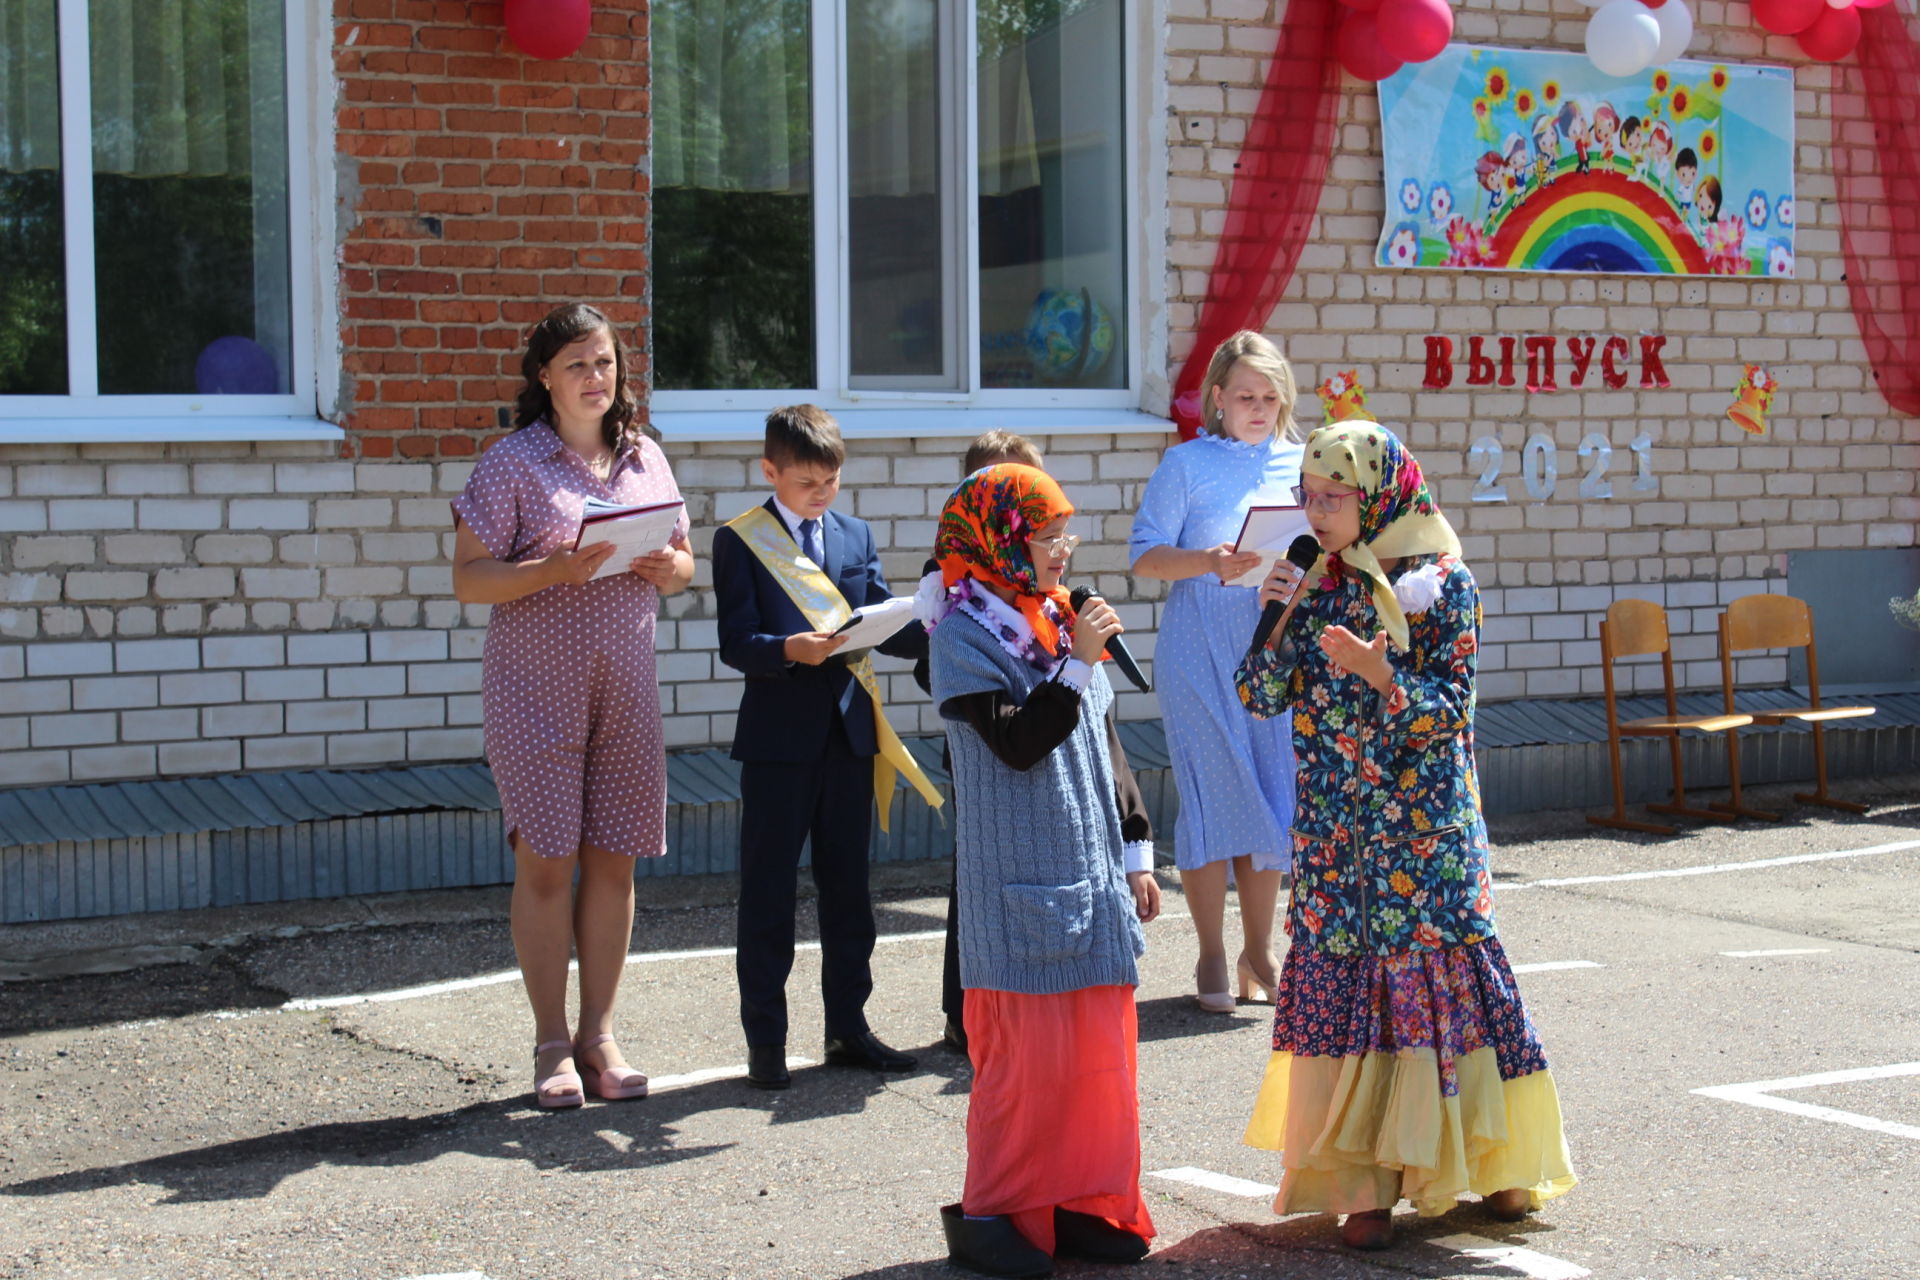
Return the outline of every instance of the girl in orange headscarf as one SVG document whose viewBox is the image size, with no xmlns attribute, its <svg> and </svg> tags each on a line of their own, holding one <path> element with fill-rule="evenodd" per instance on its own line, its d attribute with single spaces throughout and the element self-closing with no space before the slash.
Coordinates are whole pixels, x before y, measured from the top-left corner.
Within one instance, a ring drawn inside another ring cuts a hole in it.
<svg viewBox="0 0 1920 1280">
<path fill-rule="evenodd" d="M 1141 1191 L 1133 993 L 1144 943 L 1141 925 L 1159 913 L 1150 832 L 1109 715 L 1114 693 L 1097 663 L 1108 638 L 1122 629 L 1112 609 L 1096 597 L 1076 615 L 1060 580 L 1078 539 L 1066 531 L 1073 508 L 1052 478 L 1032 467 L 1002 463 L 963 480 L 943 509 L 936 549 L 946 590 L 931 613 L 930 670 L 934 699 L 946 724 L 954 778 L 961 977 L 974 1082 L 969 1102 L 967 1175 L 962 1200 L 941 1210 L 951 1259 L 974 1269 L 1005 1277 L 1050 1275 L 1053 1254 L 1117 1262 L 1143 1258 L 1154 1231 Z"/>
</svg>

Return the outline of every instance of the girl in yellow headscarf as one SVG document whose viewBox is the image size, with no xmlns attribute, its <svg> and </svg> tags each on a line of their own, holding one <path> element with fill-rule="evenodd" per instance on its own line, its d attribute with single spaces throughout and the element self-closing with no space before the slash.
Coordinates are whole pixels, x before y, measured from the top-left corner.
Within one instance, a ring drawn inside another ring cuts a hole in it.
<svg viewBox="0 0 1920 1280">
<path fill-rule="evenodd" d="M 1242 701 L 1255 716 L 1290 715 L 1300 772 L 1293 829 L 1294 878 L 1287 923 L 1291 940 L 1277 993 L 1273 1052 L 1245 1141 L 1285 1153 L 1276 1211 L 1345 1213 L 1342 1237 L 1355 1248 L 1383 1248 L 1392 1242 L 1391 1209 L 1405 1198 L 1425 1217 L 1444 1213 L 1469 1192 L 1482 1197 L 1494 1216 L 1516 1220 L 1574 1186 L 1556 1088 L 1494 927 L 1486 830 L 1480 811 L 1472 738 L 1479 599 L 1454 532 L 1434 502 L 1414 458 L 1385 427 L 1350 420 L 1320 428 L 1306 442 L 1300 498 L 1325 553 L 1266 647 L 1249 654 L 1236 676 Z M 1263 599 L 1288 599 L 1300 571 L 1282 562 L 1263 589 Z"/>
</svg>

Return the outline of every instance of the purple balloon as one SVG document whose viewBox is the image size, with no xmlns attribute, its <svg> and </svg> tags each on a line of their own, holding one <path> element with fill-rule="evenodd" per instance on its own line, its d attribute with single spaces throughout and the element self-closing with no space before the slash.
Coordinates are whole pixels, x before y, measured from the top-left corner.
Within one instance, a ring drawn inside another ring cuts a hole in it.
<svg viewBox="0 0 1920 1280">
<path fill-rule="evenodd" d="M 203 394 L 275 394 L 279 391 L 277 370 L 272 355 L 253 339 L 231 335 L 219 338 L 208 344 L 197 357 L 194 370 L 196 391 Z"/>
</svg>

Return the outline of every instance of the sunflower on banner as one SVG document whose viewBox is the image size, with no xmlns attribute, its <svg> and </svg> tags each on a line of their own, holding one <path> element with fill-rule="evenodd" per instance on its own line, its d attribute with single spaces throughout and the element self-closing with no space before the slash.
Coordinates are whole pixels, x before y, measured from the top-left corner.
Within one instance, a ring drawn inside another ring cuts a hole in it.
<svg viewBox="0 0 1920 1280">
<path fill-rule="evenodd" d="M 1788 69 L 1675 61 L 1623 78 L 1605 74 L 1579 54 L 1449 46 L 1428 62 L 1406 66 L 1379 83 L 1389 207 L 1377 261 L 1390 267 L 1791 277 L 1794 269 L 1793 186 L 1793 81 Z"/>
</svg>

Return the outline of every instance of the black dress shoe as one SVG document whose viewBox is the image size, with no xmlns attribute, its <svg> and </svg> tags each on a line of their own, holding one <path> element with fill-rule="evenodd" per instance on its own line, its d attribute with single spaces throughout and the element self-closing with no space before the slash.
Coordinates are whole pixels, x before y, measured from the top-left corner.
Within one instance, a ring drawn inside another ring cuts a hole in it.
<svg viewBox="0 0 1920 1280">
<path fill-rule="evenodd" d="M 917 1065 L 917 1058 L 893 1049 L 881 1042 L 868 1030 L 857 1035 L 843 1038 L 829 1037 L 825 1043 L 825 1059 L 828 1064 L 864 1067 L 872 1070 L 900 1072 L 913 1070 Z"/>
<path fill-rule="evenodd" d="M 948 1261 L 983 1274 L 1017 1279 L 1052 1276 L 1052 1260 L 1045 1252 L 1032 1245 L 1005 1216 L 971 1219 L 964 1216 L 960 1203 L 941 1207 L 942 1225 L 949 1251 Z"/>
<path fill-rule="evenodd" d="M 750 1045 L 747 1082 L 754 1087 L 769 1090 L 787 1089 L 791 1083 L 791 1076 L 786 1065 L 786 1047 L 782 1045 Z"/>
<path fill-rule="evenodd" d="M 1097 1262 L 1129 1263 L 1143 1260 L 1149 1251 L 1149 1243 L 1140 1236 L 1116 1227 L 1103 1218 L 1055 1207 L 1054 1218 L 1057 1255 L 1074 1257 Z"/>
<path fill-rule="evenodd" d="M 956 1019 L 950 1016 L 946 1020 L 942 1040 L 944 1045 L 951 1050 L 964 1056 L 968 1054 L 968 1039 L 963 1025 Z"/>
</svg>

